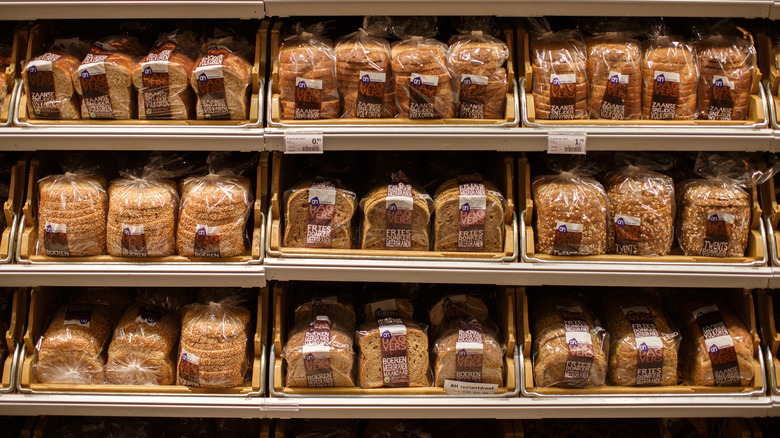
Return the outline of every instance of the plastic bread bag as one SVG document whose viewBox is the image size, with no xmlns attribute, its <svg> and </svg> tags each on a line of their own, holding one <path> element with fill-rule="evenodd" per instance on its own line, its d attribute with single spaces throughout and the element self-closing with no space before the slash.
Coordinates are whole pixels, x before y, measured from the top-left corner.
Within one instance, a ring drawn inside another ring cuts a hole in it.
<svg viewBox="0 0 780 438">
<path fill-rule="evenodd" d="M 490 320 L 491 310 L 488 303 L 494 302 L 493 287 L 477 285 L 436 285 L 427 290 L 425 296 L 429 298 L 428 314 L 431 324 L 435 327 L 443 326 L 456 319 L 476 319 L 480 321 Z"/>
<path fill-rule="evenodd" d="M 291 306 L 293 310 L 293 319 L 295 323 L 311 322 L 318 316 L 327 316 L 332 323 L 337 324 L 347 330 L 352 330 L 356 322 L 356 315 L 353 306 L 354 301 L 352 292 L 349 288 L 350 285 L 336 284 L 317 285 L 316 287 L 298 286 L 302 283 L 296 282 L 294 287 L 291 287 Z"/>
<path fill-rule="evenodd" d="M 429 350 L 427 327 L 411 320 L 394 317 L 385 317 L 366 321 L 358 330 L 356 339 L 359 351 L 358 366 L 358 385 L 363 388 L 396 387 L 430 387 Z"/>
<path fill-rule="evenodd" d="M 136 66 L 133 72 L 133 83 L 138 92 L 138 114 L 140 119 L 171 119 L 184 120 L 193 118 L 193 100 L 190 85 L 190 79 L 198 53 L 199 46 L 196 35 L 191 31 L 179 29 L 160 36 L 151 50 Z"/>
<path fill-rule="evenodd" d="M 431 438 L 431 434 L 423 421 L 419 420 L 380 419 L 369 420 L 363 435 L 366 438 Z"/>
<path fill-rule="evenodd" d="M 587 48 L 588 92 L 588 110 L 591 118 L 598 118 L 620 120 L 636 120 L 641 118 L 642 78 L 642 53 L 639 41 L 635 39 L 628 33 L 607 32 L 592 36 L 586 40 Z"/>
<path fill-rule="evenodd" d="M 683 437 L 690 438 L 705 438 L 711 436 L 709 428 L 709 420 L 704 418 L 671 418 L 667 419 L 659 419 L 660 438 L 679 438 Z"/>
<path fill-rule="evenodd" d="M 353 223 L 353 219 L 357 212 L 358 206 L 355 192 L 349 189 L 337 179 L 320 177 L 299 182 L 284 192 L 284 213 L 285 222 L 283 247 L 334 248 L 352 248 L 356 236 Z"/>
<path fill-rule="evenodd" d="M 278 70 L 281 113 L 281 119 L 294 120 L 331 119 L 341 116 L 335 54 L 332 42 L 324 34 L 324 24 L 319 23 L 305 29 L 299 25 L 295 27 L 295 33 L 282 41 L 278 57 Z"/>
<path fill-rule="evenodd" d="M 507 203 L 497 186 L 483 177 L 479 172 L 459 175 L 442 183 L 436 191 L 434 197 L 434 222 L 433 226 L 434 242 L 434 250 L 447 251 L 504 252 L 505 221 Z"/>
<path fill-rule="evenodd" d="M 186 306 L 183 315 L 177 367 L 177 381 L 179 385 L 206 388 L 228 388 L 240 386 L 244 383 L 244 376 L 248 368 L 248 346 L 249 326 L 251 315 L 247 309 L 234 305 L 229 299 L 218 303 L 212 302 L 208 304 L 193 304 Z"/>
<path fill-rule="evenodd" d="M 617 168 L 606 175 L 605 182 L 611 216 L 612 225 L 609 229 L 609 253 L 625 255 L 660 256 L 669 254 L 674 238 L 675 200 L 674 183 L 672 178 L 657 171 L 668 171 L 673 163 L 669 157 L 659 155 L 618 153 L 616 157 Z"/>
<path fill-rule="evenodd" d="M 432 38 L 439 34 L 438 17 L 432 16 L 374 16 L 368 17 L 364 20 L 368 22 L 370 26 L 375 26 L 386 30 L 386 31 L 392 39 L 402 39 L 417 35 Z"/>
<path fill-rule="evenodd" d="M 389 184 L 378 186 L 368 192 L 360 201 L 360 206 L 363 213 L 362 237 L 361 241 L 362 249 L 380 249 L 428 251 L 430 247 L 429 233 L 433 202 L 429 195 L 422 189 L 413 184 L 402 170 L 392 173 Z"/>
<path fill-rule="evenodd" d="M 510 79 L 504 66 L 509 56 L 509 50 L 505 42 L 480 30 L 474 30 L 450 37 L 447 61 L 453 81 L 456 111 L 458 118 L 485 119 L 500 119 L 504 117 L 506 102 L 506 96 Z"/>
<path fill-rule="evenodd" d="M 533 94 L 536 119 L 555 120 L 586 119 L 588 115 L 587 106 L 587 61 L 586 48 L 582 35 L 579 30 L 566 30 L 555 32 L 546 32 L 535 38 L 532 44 Z"/>
<path fill-rule="evenodd" d="M 396 116 L 395 93 L 395 88 L 391 65 L 390 45 L 387 40 L 373 33 L 371 28 L 361 28 L 356 31 L 341 38 L 336 43 L 335 52 L 338 86 L 342 101 L 342 108 L 341 117 L 348 118 L 391 118 Z"/>
<path fill-rule="evenodd" d="M 195 303 L 205 304 L 225 302 L 229 302 L 233 306 L 239 306 L 251 311 L 256 307 L 256 294 L 253 289 L 249 288 L 235 287 L 203 287 L 198 290 Z"/>
<path fill-rule="evenodd" d="M 603 186 L 590 176 L 594 171 L 590 163 L 582 161 L 573 165 L 555 166 L 553 170 L 559 173 L 552 175 L 537 176 L 533 180 L 532 186 L 536 224 L 536 252 L 559 256 L 590 255 L 605 254 L 608 247 L 609 226 L 611 226 L 608 199 Z"/>
<path fill-rule="evenodd" d="M 249 237 L 246 228 L 248 218 L 251 212 L 254 200 L 249 179 L 239 175 L 243 171 L 248 170 L 253 164 L 252 160 L 240 166 L 232 168 L 225 163 L 220 162 L 219 154 L 210 154 L 209 159 L 209 173 L 205 175 L 188 177 L 181 184 L 181 199 L 176 243 L 178 255 L 193 257 L 231 257 L 246 254 L 246 242 Z"/>
<path fill-rule="evenodd" d="M 504 357 L 506 349 L 500 338 L 497 325 L 488 319 L 483 320 L 460 318 L 449 322 L 440 332 L 433 347 L 434 362 L 435 386 L 441 387 L 445 386 L 445 380 L 504 385 Z"/>
<path fill-rule="evenodd" d="M 540 291 L 529 295 L 529 313 L 533 342 L 533 370 L 535 385 L 539 387 L 561 386 L 568 387 L 588 387 L 605 385 L 607 376 L 609 335 L 602 327 L 600 322 L 582 299 L 572 292 L 560 289 Z"/>
<path fill-rule="evenodd" d="M 81 118 L 81 112 L 74 85 L 74 75 L 81 61 L 90 49 L 88 44 L 76 38 L 69 39 L 58 39 L 42 54 L 31 59 L 26 62 L 21 72 L 27 101 L 28 115 L 35 118 L 44 119 L 50 119 L 73 120 Z"/>
<path fill-rule="evenodd" d="M 332 321 L 326 315 L 319 315 L 310 320 L 302 320 L 294 325 L 290 330 L 281 356 L 287 362 L 285 385 L 289 387 L 355 387 L 354 353 L 353 349 L 354 333 L 352 326 L 343 326 L 337 321 Z"/>
<path fill-rule="evenodd" d="M 450 73 L 447 64 L 447 45 L 432 38 L 415 35 L 393 43 L 391 47 L 392 67 L 395 78 L 395 92 L 399 113 L 399 117 L 411 119 L 428 119 L 451 118 L 455 115 L 454 99 Z"/>
<path fill-rule="evenodd" d="M 136 96 L 132 89 L 132 75 L 136 65 L 145 52 L 138 40 L 134 37 L 125 35 L 117 35 L 103 38 L 94 43 L 88 54 L 81 62 L 73 76 L 73 82 L 75 90 L 81 97 L 81 119 L 117 119 L 121 120 L 132 119 L 136 117 Z"/>
<path fill-rule="evenodd" d="M 731 305 L 723 296 L 714 295 L 709 291 L 686 291 L 685 296 L 670 297 L 670 308 L 675 309 L 684 334 L 680 350 L 681 371 L 687 383 L 696 386 L 749 386 L 754 379 L 754 346 L 752 336 L 747 326 L 733 310 Z"/>
<path fill-rule="evenodd" d="M 175 361 L 175 349 L 181 327 L 178 313 L 149 305 L 134 304 L 128 308 L 117 324 L 108 351 L 108 357 L 106 365 L 106 377 L 109 383 L 131 385 L 174 385 L 176 372 Z"/>
<path fill-rule="evenodd" d="M 41 255 L 58 257 L 93 256 L 104 254 L 106 250 L 106 228 L 107 198 L 105 177 L 99 176 L 96 169 L 82 168 L 74 169 L 63 174 L 50 175 L 40 179 L 38 183 L 38 251 Z"/>
<path fill-rule="evenodd" d="M 136 295 L 136 303 L 146 305 L 158 307 L 170 312 L 181 312 L 184 306 L 193 302 L 195 295 L 193 290 L 189 288 L 153 287 L 148 288 L 139 288 Z"/>
<path fill-rule="evenodd" d="M 67 304 L 59 307 L 55 313 L 47 329 L 36 345 L 37 357 L 35 364 L 35 371 L 38 381 L 42 383 L 85 384 L 105 384 L 105 350 L 111 335 L 113 319 L 107 306 L 96 304 Z"/>
<path fill-rule="evenodd" d="M 697 85 L 699 78 L 699 70 L 694 49 L 689 43 L 676 36 L 670 36 L 660 32 L 645 42 L 642 73 L 643 77 L 642 118 L 652 120 L 691 120 L 695 117 L 697 102 Z"/>
<path fill-rule="evenodd" d="M 413 319 L 415 315 L 415 301 L 420 292 L 420 286 L 415 283 L 367 283 L 359 295 L 359 300 L 362 307 L 362 316 L 363 320 L 369 320 L 387 317 L 397 317 L 407 319 Z"/>
<path fill-rule="evenodd" d="M 287 433 L 283 436 L 294 438 L 358 438 L 357 426 L 357 422 L 353 420 L 341 419 L 295 419 L 289 421 L 287 430 L 281 433 Z"/>
</svg>

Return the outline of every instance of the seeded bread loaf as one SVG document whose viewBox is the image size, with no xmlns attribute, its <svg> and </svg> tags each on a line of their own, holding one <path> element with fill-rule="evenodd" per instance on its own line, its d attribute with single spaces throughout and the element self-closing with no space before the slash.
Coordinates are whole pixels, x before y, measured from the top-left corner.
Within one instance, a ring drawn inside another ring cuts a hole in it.
<svg viewBox="0 0 780 438">
<path fill-rule="evenodd" d="M 285 229 L 283 246 L 291 247 L 351 248 L 354 237 L 352 221 L 357 209 L 356 195 L 337 180 L 319 178 L 300 182 L 285 193 Z M 333 200 L 328 199 L 332 194 Z"/>
<path fill-rule="evenodd" d="M 209 39 L 205 47 L 201 49 L 201 56 L 196 61 L 189 82 L 197 97 L 196 112 L 198 120 L 248 120 L 248 99 L 251 88 L 252 65 L 245 59 L 245 55 L 250 49 L 247 42 L 233 37 Z"/>
<path fill-rule="evenodd" d="M 82 118 L 74 86 L 74 73 L 78 68 L 80 61 L 89 50 L 88 44 L 75 40 L 66 40 L 61 42 L 57 42 L 44 53 L 30 60 L 24 67 L 21 73 L 27 98 L 28 115 L 32 118 L 71 120 Z"/>
<path fill-rule="evenodd" d="M 362 249 L 420 250 L 425 251 L 430 249 L 429 234 L 431 213 L 430 198 L 428 194 L 406 184 L 402 183 L 409 189 L 398 189 L 409 195 L 404 198 L 410 200 L 411 210 L 405 210 L 399 207 L 399 203 L 392 195 L 388 201 L 388 185 L 376 187 L 367 193 L 360 202 L 361 209 L 363 213 L 362 240 Z M 400 185 L 391 184 L 392 190 L 396 190 Z M 388 218 L 392 218 L 393 222 L 388 223 Z"/>
<path fill-rule="evenodd" d="M 566 119 L 587 119 L 587 65 L 586 48 L 579 31 L 563 31 L 545 34 L 535 40 L 532 46 L 533 56 L 532 66 L 533 72 L 533 94 L 536 118 L 541 119 L 559 120 Z"/>
<path fill-rule="evenodd" d="M 363 29 L 359 30 L 340 39 L 335 46 L 335 52 L 338 86 L 342 101 L 342 117 L 373 118 L 385 118 L 394 117 L 396 113 L 394 90 L 394 79 L 392 73 L 390 59 L 390 46 L 387 40 L 366 33 Z"/>
<path fill-rule="evenodd" d="M 428 337 L 422 326 L 410 321 L 397 318 L 386 318 L 378 320 L 367 321 L 358 331 L 357 340 L 359 350 L 358 371 L 358 383 L 361 388 L 376 388 L 386 386 L 396 386 L 425 387 L 430 386 L 429 377 Z"/>
<path fill-rule="evenodd" d="M 638 41 L 622 34 L 606 34 L 593 37 L 587 40 L 588 66 L 588 85 L 589 89 L 588 104 L 589 113 L 592 118 L 598 118 L 622 120 L 635 120 L 641 118 L 642 78 L 641 51 Z"/>
<path fill-rule="evenodd" d="M 354 336 L 353 328 L 342 326 L 338 323 L 328 320 L 318 321 L 323 317 L 316 317 L 310 321 L 303 320 L 291 327 L 282 355 L 287 364 L 285 381 L 287 387 L 350 387 L 355 386 L 355 357 L 353 348 Z"/>
<path fill-rule="evenodd" d="M 282 41 L 278 59 L 278 66 L 280 101 L 283 119 L 293 119 L 297 120 L 338 118 L 340 114 L 339 92 L 336 71 L 336 60 L 332 42 L 324 36 L 304 32 Z"/>
<path fill-rule="evenodd" d="M 436 386 L 443 387 L 446 380 L 452 380 L 503 385 L 504 346 L 497 340 L 498 332 L 493 323 L 487 320 L 479 321 L 475 319 L 458 319 L 449 324 L 435 342 L 433 353 L 435 357 L 434 368 Z"/>
<path fill-rule="evenodd" d="M 659 37 L 650 42 L 644 53 L 643 66 L 643 94 L 642 101 L 643 105 L 642 118 L 656 120 L 690 120 L 694 118 L 696 112 L 697 98 L 697 85 L 699 73 L 693 48 L 688 44 L 669 37 Z"/>
<path fill-rule="evenodd" d="M 696 48 L 701 71 L 698 86 L 698 105 L 697 110 L 700 118 L 712 120 L 745 120 L 749 115 L 749 105 L 752 88 L 752 74 L 755 67 L 756 58 L 755 49 L 746 39 L 737 37 L 713 36 L 704 39 L 698 43 Z"/>
</svg>

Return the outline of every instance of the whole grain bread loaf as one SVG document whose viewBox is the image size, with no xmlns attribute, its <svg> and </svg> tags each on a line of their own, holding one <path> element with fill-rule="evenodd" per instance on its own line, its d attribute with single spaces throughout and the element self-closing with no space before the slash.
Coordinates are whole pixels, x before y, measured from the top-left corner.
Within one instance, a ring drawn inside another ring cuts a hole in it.
<svg viewBox="0 0 780 438">
<path fill-rule="evenodd" d="M 587 106 L 587 64 L 586 47 L 579 31 L 562 31 L 543 34 L 532 43 L 533 95 L 536 118 L 557 120 L 566 119 L 584 119 L 588 117 Z"/>
<path fill-rule="evenodd" d="M 392 43 L 391 48 L 392 67 L 395 77 L 395 93 L 399 111 L 399 117 L 417 119 L 450 118 L 455 115 L 454 97 L 452 93 L 451 76 L 447 66 L 446 58 L 448 47 L 443 43 L 431 38 L 415 36 Z"/>
<path fill-rule="evenodd" d="M 429 195 L 415 187 L 396 178 L 393 184 L 378 186 L 371 190 L 361 199 L 360 204 L 363 216 L 361 248 L 368 249 L 419 250 L 426 251 L 430 249 L 429 235 L 432 201 Z M 405 210 L 399 206 L 400 202 L 393 196 L 388 197 L 388 186 L 392 190 L 406 193 L 405 199 L 410 200 L 411 210 Z M 389 223 L 389 217 L 394 221 Z"/>
<path fill-rule="evenodd" d="M 316 317 L 310 321 L 302 320 L 294 325 L 290 330 L 282 354 L 287 364 L 285 381 L 287 387 L 350 387 L 355 386 L 355 357 L 353 348 L 354 338 L 353 326 L 342 326 L 337 322 L 333 322 L 320 316 Z"/>
<path fill-rule="evenodd" d="M 695 53 L 692 47 L 688 44 L 672 37 L 664 36 L 653 39 L 648 44 L 644 52 L 643 67 L 643 77 L 642 118 L 656 120 L 691 120 L 695 117 L 697 101 L 696 97 L 699 74 Z"/>
<path fill-rule="evenodd" d="M 298 182 L 285 193 L 285 218 L 284 247 L 293 247 L 352 248 L 354 237 L 352 221 L 358 207 L 355 193 L 347 188 L 337 180 L 320 178 Z M 334 196 L 333 200 L 319 199 L 324 194 Z"/>
<path fill-rule="evenodd" d="M 386 386 L 396 386 L 425 387 L 430 386 L 429 373 L 428 338 L 424 327 L 414 322 L 397 318 L 385 318 L 378 320 L 368 321 L 360 327 L 357 336 L 357 342 L 359 350 L 358 371 L 358 383 L 361 388 L 376 388 Z"/>
<path fill-rule="evenodd" d="M 475 319 L 459 319 L 451 322 L 441 332 L 433 347 L 434 361 L 435 385 L 442 388 L 446 380 L 452 380 L 503 385 L 503 369 L 505 348 L 498 339 L 498 331 L 494 324 L 488 320 L 479 321 Z"/>
<path fill-rule="evenodd" d="M 342 117 L 359 118 L 382 118 L 395 117 L 396 109 L 394 94 L 394 79 L 391 67 L 390 44 L 383 38 L 369 34 L 362 29 L 340 38 L 335 47 L 335 52 L 338 86 L 342 101 Z"/>
<path fill-rule="evenodd" d="M 622 120 L 635 120 L 641 118 L 642 78 L 641 49 L 638 41 L 625 34 L 608 34 L 593 36 L 587 40 L 588 65 L 588 105 L 589 113 L 592 118 L 598 118 Z"/>
<path fill-rule="evenodd" d="M 756 61 L 755 49 L 749 41 L 740 37 L 712 36 L 698 42 L 696 46 L 698 59 L 701 70 L 698 86 L 698 103 L 697 110 L 699 118 L 714 120 L 745 120 L 749 115 L 749 105 L 752 88 L 752 79 Z"/>
<path fill-rule="evenodd" d="M 251 91 L 252 73 L 252 66 L 246 58 L 251 51 L 251 47 L 247 41 L 242 38 L 232 36 L 209 39 L 201 50 L 201 56 L 196 60 L 189 82 L 197 97 L 196 112 L 198 120 L 248 120 L 249 95 Z"/>
<path fill-rule="evenodd" d="M 294 119 L 301 120 L 338 118 L 340 114 L 340 107 L 335 55 L 332 43 L 328 38 L 307 32 L 303 32 L 286 39 L 282 42 L 278 57 L 278 68 L 280 101 L 283 119 Z"/>
<path fill-rule="evenodd" d="M 81 118 L 78 99 L 74 87 L 74 73 L 77 69 L 81 60 L 89 50 L 89 45 L 76 39 L 55 42 L 46 52 L 28 61 L 21 72 L 27 98 L 28 115 L 32 118 L 72 120 Z"/>
<path fill-rule="evenodd" d="M 499 39 L 485 34 L 481 31 L 472 31 L 471 33 L 463 34 L 451 38 L 448 54 L 448 64 L 454 85 L 453 90 L 456 100 L 457 115 L 461 118 L 503 118 L 506 102 L 506 94 L 509 83 L 504 65 L 509 56 L 509 51 L 507 45 Z"/>
</svg>

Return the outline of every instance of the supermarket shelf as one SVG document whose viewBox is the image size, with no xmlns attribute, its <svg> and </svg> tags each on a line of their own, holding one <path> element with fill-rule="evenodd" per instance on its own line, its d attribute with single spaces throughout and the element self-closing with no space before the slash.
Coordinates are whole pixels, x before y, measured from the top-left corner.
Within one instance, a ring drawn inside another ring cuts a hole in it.
<svg viewBox="0 0 780 438">
<path fill-rule="evenodd" d="M 264 6 L 261 0 L 247 1 L 222 0 L 218 1 L 206 0 L 117 0 L 110 1 L 92 0 L 74 1 L 70 0 L 31 0 L 26 1 L 0 1 L 0 16 L 4 20 L 65 19 L 89 18 L 94 19 L 162 18 L 237 18 L 248 19 L 264 17 Z"/>
<path fill-rule="evenodd" d="M 780 1 L 776 0 L 775 0 L 773 5 L 770 11 L 770 16 L 768 17 L 774 20 L 780 19 Z"/>
<path fill-rule="evenodd" d="M 774 270 L 768 267 L 715 266 L 631 264 L 606 265 L 592 264 L 557 264 L 465 262 L 439 261 L 363 260 L 265 258 L 265 273 L 267 281 L 276 280 L 281 281 L 298 280 L 329 281 L 384 282 L 396 282 L 400 279 L 407 282 L 515 285 L 534 286 L 538 285 L 652 287 L 688 287 L 767 288 Z"/>
<path fill-rule="evenodd" d="M 0 287 L 16 287 L 59 286 L 150 287 L 154 286 L 177 287 L 265 287 L 265 277 L 263 267 L 259 265 L 221 264 L 192 263 L 188 264 L 131 264 L 46 264 L 24 265 L 0 265 Z"/>
<path fill-rule="evenodd" d="M 487 15 L 510 16 L 565 15 L 610 16 L 616 15 L 653 16 L 661 14 L 665 16 L 699 16 L 722 17 L 768 17 L 773 4 L 773 0 L 559 0 L 485 0 L 481 1 L 467 0 L 396 0 L 391 2 L 384 0 L 265 0 L 265 11 L 267 16 L 368 15 Z"/>
</svg>

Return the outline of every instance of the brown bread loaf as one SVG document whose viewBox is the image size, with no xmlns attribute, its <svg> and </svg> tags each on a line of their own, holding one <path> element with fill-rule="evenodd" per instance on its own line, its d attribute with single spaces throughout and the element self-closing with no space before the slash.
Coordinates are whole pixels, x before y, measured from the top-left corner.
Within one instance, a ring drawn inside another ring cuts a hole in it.
<svg viewBox="0 0 780 438">
<path fill-rule="evenodd" d="M 415 188 L 408 182 L 403 182 L 402 172 L 394 179 L 393 184 L 376 187 L 367 193 L 360 202 L 360 206 L 363 213 L 362 241 L 362 249 L 420 250 L 425 251 L 430 249 L 429 234 L 431 211 L 431 200 L 428 194 Z M 393 196 L 394 192 L 403 193 L 403 196 Z M 388 223 L 388 217 L 392 218 L 394 222 Z M 388 187 L 392 189 L 388 197 Z"/>
<path fill-rule="evenodd" d="M 197 97 L 196 112 L 197 120 L 248 120 L 249 94 L 251 90 L 252 64 L 246 59 L 252 51 L 248 42 L 243 38 L 234 36 L 210 38 L 201 49 L 201 56 L 195 61 L 194 68 L 190 77 L 190 84 Z"/>
<path fill-rule="evenodd" d="M 409 320 L 391 317 L 368 321 L 360 327 L 357 336 L 357 341 L 359 350 L 358 371 L 358 383 L 361 388 L 376 388 L 386 386 L 397 386 L 420 387 L 430 386 L 429 376 L 428 338 L 423 326 Z M 396 366 L 383 366 L 384 356 L 393 361 Z M 406 362 L 406 372 L 402 372 L 402 366 L 400 362 Z"/>
<path fill-rule="evenodd" d="M 489 319 L 490 311 L 485 301 L 479 295 L 463 294 L 446 294 L 433 305 L 429 311 L 429 316 L 431 324 L 435 327 L 445 324 L 452 320 L 465 318 L 468 319 L 476 319 L 480 321 L 484 321 Z"/>
<path fill-rule="evenodd" d="M 456 101 L 457 116 L 461 118 L 503 118 L 506 104 L 506 96 L 509 82 L 504 65 L 509 56 L 509 51 L 507 45 L 499 39 L 485 34 L 481 31 L 472 31 L 471 33 L 459 35 L 451 38 L 448 54 L 448 63 L 454 86 L 453 90 Z"/>
<path fill-rule="evenodd" d="M 587 40 L 587 48 L 588 58 L 587 62 L 588 74 L 588 107 L 590 117 L 620 120 L 635 120 L 641 118 L 642 78 L 641 50 L 638 41 L 624 34 L 614 33 L 607 33 L 594 36 Z"/>
<path fill-rule="evenodd" d="M 587 119 L 587 63 L 586 48 L 579 31 L 546 32 L 534 41 L 532 46 L 533 94 L 536 118 L 546 120 Z"/>
<path fill-rule="evenodd" d="M 299 182 L 285 193 L 285 218 L 284 241 L 283 246 L 292 247 L 350 248 L 353 246 L 354 232 L 352 221 L 358 207 L 355 193 L 336 180 L 323 178 Z"/>
<path fill-rule="evenodd" d="M 696 48 L 701 71 L 698 86 L 698 104 L 697 109 L 699 118 L 714 120 L 745 120 L 749 114 L 749 105 L 752 88 L 752 73 L 755 68 L 756 58 L 755 48 L 747 39 L 737 37 L 712 36 L 703 39 L 697 43 Z"/>
<path fill-rule="evenodd" d="M 503 385 L 503 368 L 505 348 L 498 340 L 498 332 L 493 323 L 487 320 L 478 321 L 474 319 L 458 319 L 449 324 L 435 342 L 433 352 L 435 359 L 434 365 L 435 381 L 436 386 L 443 387 L 446 380 L 452 380 Z"/>
<path fill-rule="evenodd" d="M 89 45 L 76 39 L 57 41 L 44 53 L 28 61 L 21 72 L 27 98 L 28 115 L 32 118 L 71 120 L 82 118 L 78 100 L 74 86 L 74 75 L 82 59 L 89 50 Z"/>
<path fill-rule="evenodd" d="M 699 76 L 699 72 L 694 51 L 690 45 L 673 37 L 661 36 L 650 41 L 645 49 L 643 63 L 643 94 L 642 101 L 643 107 L 642 118 L 654 120 L 692 120 L 696 114 L 697 97 L 697 84 Z"/>
<path fill-rule="evenodd" d="M 340 117 L 339 93 L 336 72 L 336 60 L 332 42 L 326 37 L 306 32 L 302 32 L 286 39 L 282 42 L 278 58 L 279 89 L 282 118 L 290 120 L 325 119 Z"/>
<path fill-rule="evenodd" d="M 369 34 L 361 28 L 356 32 L 342 37 L 335 46 L 335 52 L 338 86 L 342 101 L 342 117 L 356 118 L 385 118 L 394 117 L 396 113 L 395 97 L 394 92 L 395 87 L 390 60 L 390 45 L 385 39 Z"/>
<path fill-rule="evenodd" d="M 414 36 L 393 43 L 391 47 L 392 67 L 395 77 L 395 91 L 399 112 L 399 117 L 415 119 L 453 118 L 455 114 L 454 98 L 452 92 L 451 77 L 447 65 L 446 57 L 448 48 L 444 43 L 431 38 Z"/>
<path fill-rule="evenodd" d="M 355 386 L 355 360 L 353 348 L 354 336 L 353 326 L 344 326 L 323 316 L 316 316 L 311 320 L 302 320 L 294 325 L 290 330 L 282 355 L 287 364 L 287 369 L 285 382 L 287 387 L 334 387 Z"/>
</svg>

